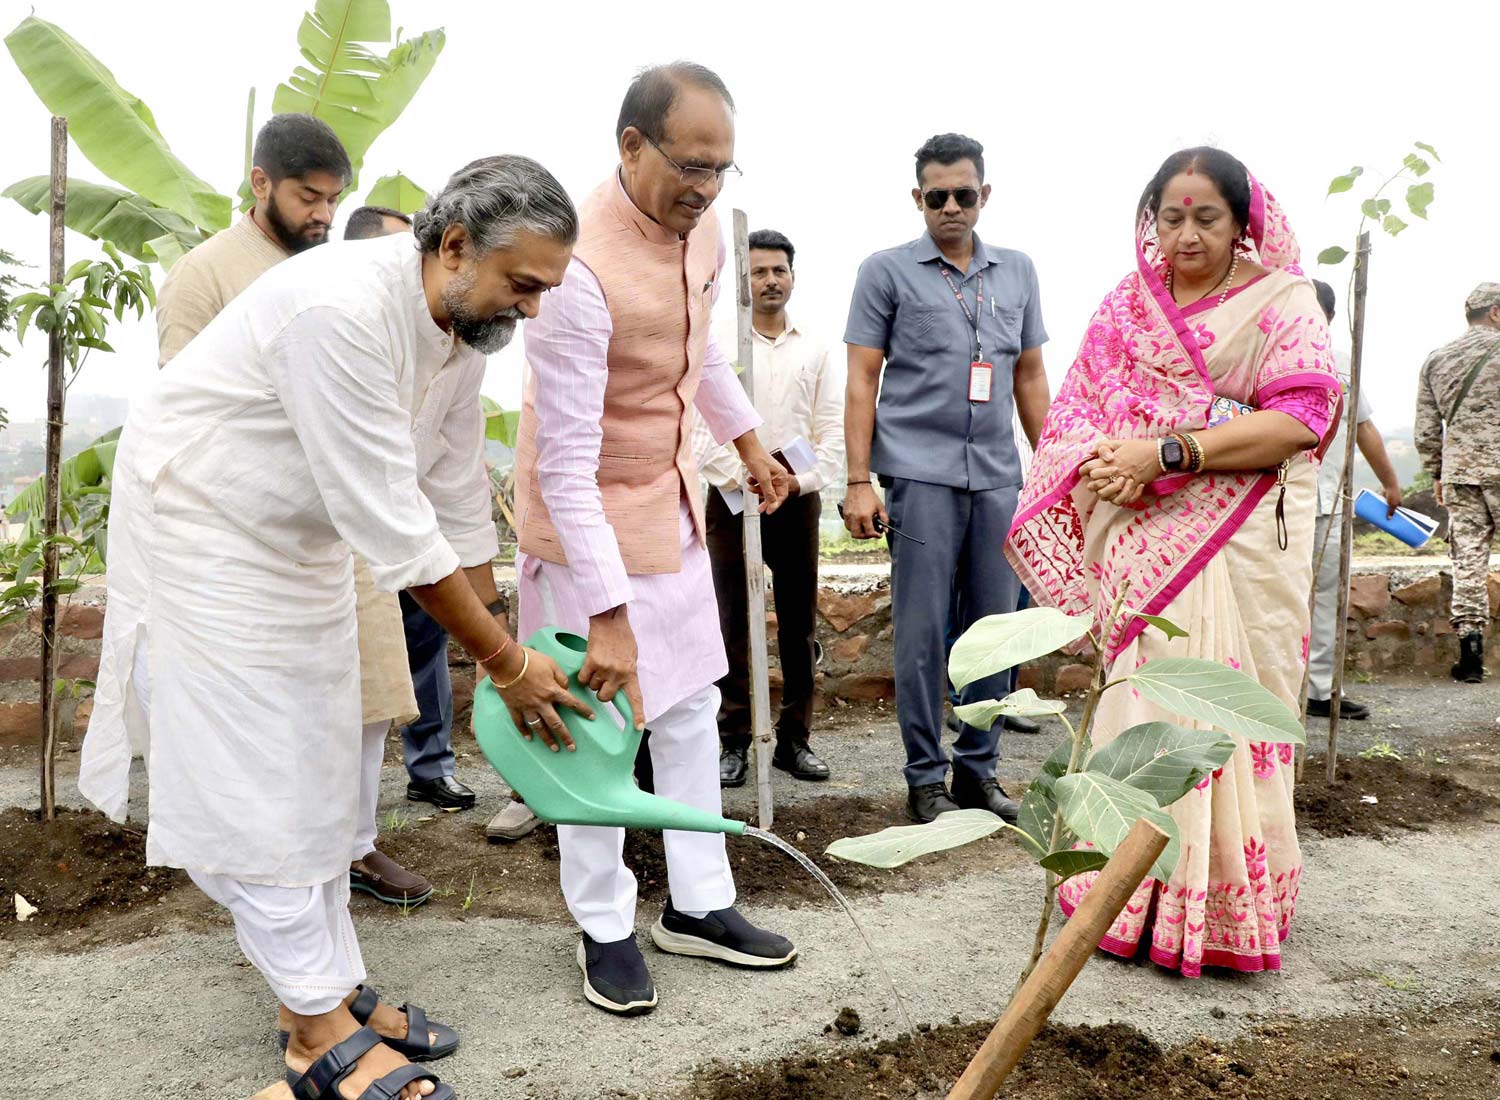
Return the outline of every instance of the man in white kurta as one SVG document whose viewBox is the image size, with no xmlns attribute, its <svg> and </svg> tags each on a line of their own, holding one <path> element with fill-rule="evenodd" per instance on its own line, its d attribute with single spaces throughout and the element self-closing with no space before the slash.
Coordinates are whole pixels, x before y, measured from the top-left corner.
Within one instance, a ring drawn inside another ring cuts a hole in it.
<svg viewBox="0 0 1500 1100">
<path fill-rule="evenodd" d="M 314 250 L 271 269 L 213 320 L 132 405 L 114 470 L 107 614 L 96 707 L 84 747 L 79 789 L 116 820 L 126 813 L 132 744 L 147 758 L 150 799 L 147 863 L 181 868 L 234 915 L 239 942 L 285 1006 L 324 1043 L 293 1028 L 287 1063 L 297 1070 L 357 1029 L 346 1005 L 365 974 L 348 912 L 348 864 L 357 853 L 361 718 L 351 550 L 363 557 L 382 591 L 411 590 L 496 679 L 507 702 L 535 711 L 538 698 L 559 699 L 555 665 L 516 646 L 470 588 L 460 568 L 490 561 L 496 548 L 484 467 L 478 393 L 484 369 L 483 342 L 535 312 L 541 293 L 561 280 L 578 224 L 570 201 L 544 169 L 522 158 L 488 158 L 459 172 L 418 221 L 417 245 L 404 236 Z M 399 1053 L 447 1054 L 458 1037 L 433 1024 L 429 1034 L 382 1038 Z M 402 1058 L 373 1052 L 366 1084 Z M 407 1078 L 401 1096 L 450 1095 Z"/>
</svg>

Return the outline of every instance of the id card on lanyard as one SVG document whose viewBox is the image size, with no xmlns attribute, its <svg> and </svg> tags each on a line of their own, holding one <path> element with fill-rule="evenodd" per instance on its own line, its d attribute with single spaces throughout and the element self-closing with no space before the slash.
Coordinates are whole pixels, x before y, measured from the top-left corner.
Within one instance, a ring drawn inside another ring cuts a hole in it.
<svg viewBox="0 0 1500 1100">
<path fill-rule="evenodd" d="M 989 403 L 992 394 L 993 368 L 991 363 L 984 361 L 982 343 L 979 333 L 978 316 L 982 315 L 983 301 L 983 269 L 977 275 L 977 286 L 976 311 L 971 311 L 959 285 L 954 282 L 946 267 L 939 261 L 939 269 L 954 295 L 974 333 L 974 349 L 969 373 L 968 400 L 972 403 Z"/>
</svg>

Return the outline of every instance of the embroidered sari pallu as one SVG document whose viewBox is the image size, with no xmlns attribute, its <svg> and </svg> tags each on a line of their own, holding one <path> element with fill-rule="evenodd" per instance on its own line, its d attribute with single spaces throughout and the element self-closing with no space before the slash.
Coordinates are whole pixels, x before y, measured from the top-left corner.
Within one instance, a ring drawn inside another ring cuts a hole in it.
<svg viewBox="0 0 1500 1100">
<path fill-rule="evenodd" d="M 1292 414 L 1325 441 L 1340 399 L 1326 325 L 1310 282 L 1296 269 L 1297 246 L 1270 197 L 1255 186 L 1247 255 L 1271 270 L 1227 295 L 1181 309 L 1171 300 L 1149 215 L 1140 228 L 1137 269 L 1102 304 L 1053 407 L 1005 551 L 1035 599 L 1073 614 L 1092 615 L 1097 627 L 1127 585 L 1126 605 L 1140 613 L 1165 615 L 1190 634 L 1170 641 L 1137 618 L 1126 618 L 1104 642 L 1112 677 L 1163 656 L 1204 658 L 1238 667 L 1295 708 L 1306 657 L 1316 483 L 1315 456 L 1301 453 L 1286 464 L 1284 486 L 1275 471 L 1221 471 L 1161 478 L 1140 502 L 1123 508 L 1095 498 L 1078 473 L 1100 439 L 1157 438 L 1169 432 L 1203 429 L 1216 397 Z M 1226 765 L 1169 809 L 1181 832 L 1182 855 L 1170 882 L 1144 881 L 1101 946 L 1114 953 L 1133 956 L 1149 934 L 1152 959 L 1194 977 L 1207 965 L 1246 971 L 1276 970 L 1297 899 L 1302 867 L 1295 829 L 1290 745 L 1251 743 L 1236 735 L 1236 752 Z M 1155 720 L 1192 725 L 1120 686 L 1103 697 L 1092 736 L 1097 749 L 1136 724 Z M 1064 883 L 1058 898 L 1070 915 L 1096 877 L 1083 874 Z M 1279 548 L 1277 504 L 1284 508 L 1287 548 Z"/>
</svg>

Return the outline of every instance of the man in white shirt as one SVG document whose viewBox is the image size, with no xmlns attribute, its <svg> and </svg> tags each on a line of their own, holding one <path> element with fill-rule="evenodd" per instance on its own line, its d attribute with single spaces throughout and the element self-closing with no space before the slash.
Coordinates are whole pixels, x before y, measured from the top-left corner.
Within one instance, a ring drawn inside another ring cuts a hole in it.
<svg viewBox="0 0 1500 1100">
<path fill-rule="evenodd" d="M 1309 636 L 1309 695 L 1306 712 L 1313 717 L 1331 716 L 1331 692 L 1338 609 L 1339 547 L 1338 536 L 1346 499 L 1352 499 L 1352 480 L 1341 488 L 1350 410 L 1346 401 L 1337 433 L 1325 454 L 1318 473 L 1318 506 L 1313 546 L 1315 557 L 1322 548 L 1322 562 L 1317 563 L 1315 608 Z M 1357 446 L 1381 484 L 1390 515 L 1402 502 L 1402 491 L 1365 395 L 1361 393 L 1354 415 Z M 1336 307 L 1334 290 L 1327 282 L 1313 281 L 1318 298 L 1331 325 Z M 1341 699 L 1340 714 L 1342 719 L 1365 720 L 1370 712 L 1367 706 L 1345 697 Z M 1336 357 L 1347 393 L 1348 362 L 1341 352 Z"/>
<path fill-rule="evenodd" d="M 811 445 L 816 465 L 798 472 L 783 458 L 791 474 L 791 494 L 780 510 L 761 519 L 764 558 L 772 573 L 783 687 L 773 765 L 802 780 L 826 781 L 831 771 L 808 746 L 814 698 L 815 635 L 821 489 L 838 481 L 843 469 L 844 376 L 825 346 L 788 318 L 786 307 L 795 286 L 794 245 L 778 231 L 758 230 L 749 236 L 749 259 L 753 309 L 753 393 L 767 447 L 778 457 L 797 440 Z M 730 446 L 712 446 L 699 467 L 710 484 L 704 522 L 730 672 L 718 684 L 722 696 L 720 778 L 724 788 L 744 785 L 751 734 L 747 600 L 741 509 L 729 506 L 725 494 L 743 504 L 744 466 Z M 696 437 L 711 446 L 712 442 L 700 425 Z"/>
<path fill-rule="evenodd" d="M 554 706 L 583 710 L 554 662 L 515 643 L 464 574 L 496 553 L 477 396 L 487 354 L 508 342 L 519 318 L 536 316 L 542 292 L 560 283 L 578 233 L 577 214 L 562 187 L 539 165 L 522 157 L 491 157 L 462 168 L 416 220 L 415 234 L 312 250 L 269 269 L 210 322 L 132 405 L 114 466 L 107 609 L 95 710 L 83 748 L 79 790 L 117 821 L 126 816 L 132 747 L 147 757 L 150 785 L 147 863 L 180 868 L 233 916 L 238 943 L 280 999 L 288 1070 L 305 1075 L 296 1094 L 452 1099 L 453 1090 L 407 1062 L 451 1054 L 459 1037 L 412 1007 L 398 1011 L 361 986 L 366 975 L 348 908 L 350 860 L 360 856 L 361 707 L 352 551 L 364 559 L 379 590 L 408 590 L 490 674 L 514 715 L 541 716 L 545 742 L 570 744 Z"/>
</svg>

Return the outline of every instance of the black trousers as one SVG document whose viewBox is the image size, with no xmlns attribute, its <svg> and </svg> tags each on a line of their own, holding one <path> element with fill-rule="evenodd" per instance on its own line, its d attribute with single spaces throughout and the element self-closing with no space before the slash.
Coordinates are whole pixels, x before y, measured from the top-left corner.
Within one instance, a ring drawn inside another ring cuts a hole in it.
<svg viewBox="0 0 1500 1100">
<path fill-rule="evenodd" d="M 781 708 L 775 726 L 778 741 L 805 741 L 809 735 L 813 708 L 815 651 L 814 647 L 821 502 L 819 494 L 789 498 L 775 513 L 761 517 L 763 556 L 773 578 L 778 647 L 784 681 Z M 742 517 L 731 512 L 718 492 L 710 488 L 705 510 L 707 544 L 730 671 L 718 684 L 723 700 L 719 718 L 722 741 L 726 748 L 748 748 L 751 740 L 748 624 Z"/>
</svg>

